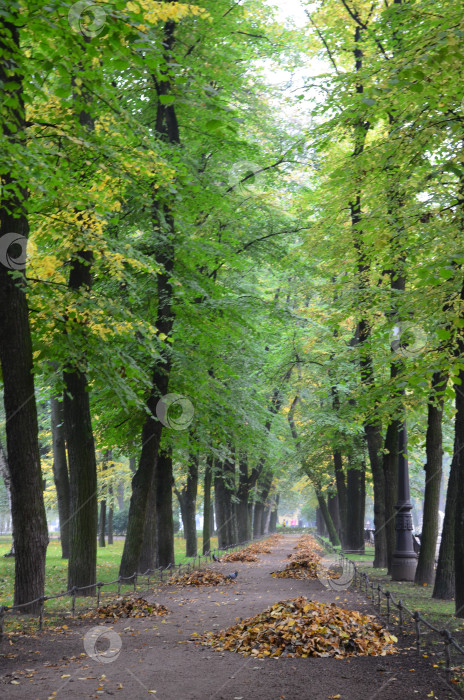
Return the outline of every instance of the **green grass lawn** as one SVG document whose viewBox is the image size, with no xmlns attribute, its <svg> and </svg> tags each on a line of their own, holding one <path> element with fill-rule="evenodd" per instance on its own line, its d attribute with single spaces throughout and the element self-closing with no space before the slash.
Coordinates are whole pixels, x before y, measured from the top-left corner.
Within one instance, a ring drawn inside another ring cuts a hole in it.
<svg viewBox="0 0 464 700">
<path fill-rule="evenodd" d="M 45 595 L 54 595 L 67 590 L 67 561 L 61 558 L 61 546 L 58 540 L 54 539 L 48 544 L 46 563 L 46 578 Z M 123 539 L 117 539 L 112 545 L 97 549 L 97 581 L 107 582 L 116 580 L 124 544 Z M 0 536 L 0 605 L 13 605 L 14 575 L 14 557 L 4 559 L 3 555 L 11 549 L 11 536 Z M 53 621 L 58 621 L 57 614 L 62 619 L 62 614 L 69 616 L 71 612 L 71 597 L 63 597 L 45 603 L 46 616 Z M 185 540 L 181 537 L 175 537 L 175 559 L 177 564 L 189 561 L 185 556 Z M 93 598 L 76 598 L 76 612 L 90 609 L 95 603 Z M 119 586 L 114 585 L 102 587 L 102 599 L 113 597 Z M 15 618 L 21 620 L 21 630 L 29 629 L 28 617 Z M 146 578 L 141 578 L 136 589 L 141 591 L 146 589 Z M 133 583 L 121 587 L 121 593 L 133 591 Z M 211 538 L 211 546 L 214 550 L 217 546 L 217 538 Z M 202 538 L 198 537 L 198 552 L 202 552 Z M 7 615 L 8 625 L 5 629 L 11 629 L 12 619 Z M 34 623 L 36 628 L 36 617 Z"/>
</svg>

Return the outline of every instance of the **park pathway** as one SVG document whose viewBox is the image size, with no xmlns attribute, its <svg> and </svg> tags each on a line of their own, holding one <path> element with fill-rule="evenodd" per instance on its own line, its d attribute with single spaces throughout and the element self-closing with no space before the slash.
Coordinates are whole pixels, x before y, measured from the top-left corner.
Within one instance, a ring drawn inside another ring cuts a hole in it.
<svg viewBox="0 0 464 700">
<path fill-rule="evenodd" d="M 257 659 L 230 652 L 218 653 L 192 642 L 192 635 L 223 628 L 235 623 L 236 619 L 256 614 L 278 601 L 302 595 L 323 602 L 335 602 L 343 607 L 370 613 L 374 612 L 363 598 L 350 590 L 337 593 L 326 589 L 319 581 L 272 578 L 270 572 L 283 567 L 286 555 L 292 552 L 298 535 L 284 535 L 269 555 L 260 555 L 257 563 L 211 564 L 212 568 L 228 574 L 238 568 L 239 576 L 232 586 L 186 588 L 164 585 L 144 596 L 167 606 L 173 613 L 165 617 L 125 619 L 103 627 L 116 633 L 121 644 L 119 656 L 110 663 L 99 663 L 84 652 L 83 637 L 93 625 L 88 622 L 69 623 L 69 629 L 59 632 L 46 631 L 34 639 L 16 643 L 13 649 L 6 639 L 0 644 L 0 654 L 16 651 L 16 658 L 0 658 L 0 697 L 25 700 L 95 698 L 113 696 L 119 700 L 135 700 L 152 697 L 162 700 L 325 700 L 332 698 L 343 700 L 407 700 L 433 698 L 441 700 L 460 697 L 428 660 L 417 656 L 413 649 L 403 648 L 400 654 L 383 657 L 354 657 L 347 660 L 328 658 L 295 658 Z"/>
</svg>

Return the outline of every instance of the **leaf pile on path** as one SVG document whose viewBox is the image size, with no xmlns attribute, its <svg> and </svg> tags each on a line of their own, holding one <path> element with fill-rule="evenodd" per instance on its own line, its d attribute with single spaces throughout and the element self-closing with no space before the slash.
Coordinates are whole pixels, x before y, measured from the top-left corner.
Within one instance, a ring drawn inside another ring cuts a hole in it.
<svg viewBox="0 0 464 700">
<path fill-rule="evenodd" d="M 287 555 L 290 561 L 283 570 L 272 572 L 272 576 L 279 578 L 284 578 L 303 579 L 307 578 L 316 579 L 321 568 L 320 564 L 322 548 L 311 535 L 304 535 L 298 541 L 294 548 L 297 552 Z"/>
<path fill-rule="evenodd" d="M 81 617 L 118 618 L 136 618 L 154 616 L 159 616 L 171 613 L 165 606 L 157 603 L 150 603 L 143 598 L 134 598 L 122 597 L 104 606 L 98 607 L 96 611 L 87 612 Z"/>
<path fill-rule="evenodd" d="M 354 656 L 383 656 L 397 653 L 394 643 L 398 640 L 381 626 L 372 615 L 363 615 L 359 612 L 340 608 L 333 603 L 329 605 L 301 597 L 279 602 L 253 617 L 248 618 L 225 630 L 204 634 L 196 643 L 212 647 L 215 651 L 233 651 L 247 656 L 252 655 L 259 658 L 270 657 L 333 657 L 338 659 Z"/>
<path fill-rule="evenodd" d="M 196 587 L 203 586 L 213 586 L 232 583 L 232 580 L 228 578 L 223 574 L 209 569 L 196 571 L 179 576 L 174 576 L 169 579 L 169 583 L 180 586 L 192 586 Z"/>
<path fill-rule="evenodd" d="M 258 557 L 253 553 L 248 550 L 247 548 L 235 552 L 231 552 L 226 554 L 221 557 L 221 562 L 234 562 L 238 561 L 243 562 L 254 562 L 258 561 Z"/>
<path fill-rule="evenodd" d="M 266 542 L 258 542 L 250 544 L 246 548 L 246 550 L 253 554 L 270 554 L 271 550 L 269 546 Z"/>
<path fill-rule="evenodd" d="M 320 567 L 319 563 L 317 561 L 304 560 L 300 561 L 292 561 L 282 570 L 276 571 L 271 573 L 272 577 L 283 578 L 304 579 L 308 578 L 313 579 L 317 578 Z"/>
</svg>

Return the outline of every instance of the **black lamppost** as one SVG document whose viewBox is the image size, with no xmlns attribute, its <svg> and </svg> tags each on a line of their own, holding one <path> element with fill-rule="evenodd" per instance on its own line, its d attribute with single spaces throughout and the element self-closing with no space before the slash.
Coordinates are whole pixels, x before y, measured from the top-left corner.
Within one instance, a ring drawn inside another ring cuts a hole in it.
<svg viewBox="0 0 464 700">
<path fill-rule="evenodd" d="M 392 580 L 401 581 L 414 581 L 418 555 L 414 552 L 412 533 L 413 525 L 411 513 L 412 505 L 410 500 L 409 479 L 407 452 L 407 433 L 406 422 L 404 422 L 399 432 L 398 499 L 395 507 L 397 511 L 395 518 L 396 543 L 393 555 L 391 571 Z"/>
</svg>

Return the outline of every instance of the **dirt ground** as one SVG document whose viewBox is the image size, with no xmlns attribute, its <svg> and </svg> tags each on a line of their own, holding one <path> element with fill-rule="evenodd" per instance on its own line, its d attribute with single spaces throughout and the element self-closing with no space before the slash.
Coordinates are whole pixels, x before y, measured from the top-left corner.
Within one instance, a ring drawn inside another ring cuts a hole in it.
<svg viewBox="0 0 464 700">
<path fill-rule="evenodd" d="M 156 694 L 157 700 L 288 700 L 292 699 L 325 700 L 332 698 L 343 700 L 384 700 L 461 697 L 438 669 L 434 669 L 430 660 L 416 654 L 409 639 L 399 641 L 400 653 L 393 656 L 351 658 L 347 661 L 328 658 L 294 658 L 258 659 L 229 652 L 219 653 L 194 643 L 192 635 L 223 628 L 235 623 L 237 619 L 256 614 L 274 603 L 300 595 L 323 602 L 335 602 L 343 607 L 374 613 L 369 603 L 351 590 L 336 592 L 327 589 L 318 581 L 273 578 L 269 573 L 283 566 L 283 561 L 298 539 L 298 535 L 285 535 L 269 555 L 260 555 L 257 563 L 211 564 L 212 568 L 228 574 L 238 568 L 239 577 L 232 585 L 194 589 L 164 585 L 145 594 L 146 599 L 165 604 L 172 613 L 165 617 L 123 619 L 108 624 L 104 621 L 66 621 L 67 629 L 45 631 L 33 638 L 5 639 L 0 643 L 0 697 L 25 700 L 47 700 L 51 698 L 95 698 L 113 695 L 119 700 L 134 700 Z M 111 640 L 97 643 L 96 650 L 115 649 L 113 658 L 97 656 L 103 663 L 88 655 L 84 647 L 84 637 L 96 626 L 110 634 Z"/>
</svg>

